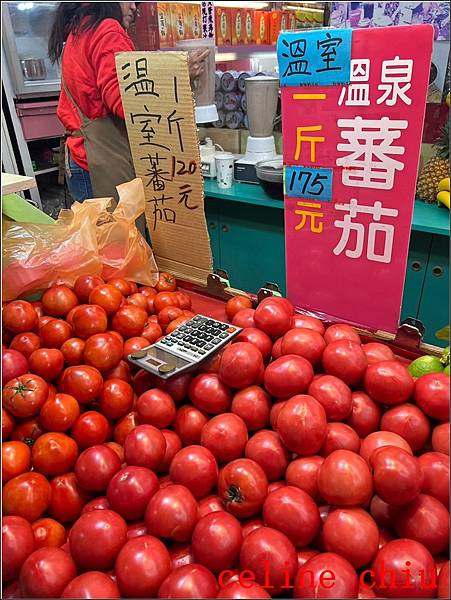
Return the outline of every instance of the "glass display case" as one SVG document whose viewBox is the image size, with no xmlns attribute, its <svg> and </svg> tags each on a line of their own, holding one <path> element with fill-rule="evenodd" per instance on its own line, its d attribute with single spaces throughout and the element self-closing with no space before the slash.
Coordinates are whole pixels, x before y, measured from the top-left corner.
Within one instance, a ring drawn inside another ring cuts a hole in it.
<svg viewBox="0 0 451 600">
<path fill-rule="evenodd" d="M 58 2 L 4 2 L 2 6 L 2 22 L 3 42 L 14 90 L 17 97 L 58 95 L 60 88 L 60 71 L 58 64 L 52 65 L 48 57 L 47 47 L 50 30 Z"/>
</svg>

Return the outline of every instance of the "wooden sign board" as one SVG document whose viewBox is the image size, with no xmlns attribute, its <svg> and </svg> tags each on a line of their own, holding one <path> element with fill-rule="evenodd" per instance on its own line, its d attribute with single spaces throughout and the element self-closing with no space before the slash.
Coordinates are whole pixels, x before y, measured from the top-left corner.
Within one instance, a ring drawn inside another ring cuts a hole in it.
<svg viewBox="0 0 451 600">
<path fill-rule="evenodd" d="M 204 209 L 204 197 L 199 148 L 194 112 L 194 103 L 190 84 L 188 66 L 188 54 L 184 52 L 128 52 L 116 54 L 116 64 L 130 145 L 137 177 L 143 180 L 146 202 L 146 219 L 156 260 L 160 271 L 167 271 L 182 279 L 200 284 L 206 284 L 208 274 L 212 272 L 212 256 Z"/>
</svg>

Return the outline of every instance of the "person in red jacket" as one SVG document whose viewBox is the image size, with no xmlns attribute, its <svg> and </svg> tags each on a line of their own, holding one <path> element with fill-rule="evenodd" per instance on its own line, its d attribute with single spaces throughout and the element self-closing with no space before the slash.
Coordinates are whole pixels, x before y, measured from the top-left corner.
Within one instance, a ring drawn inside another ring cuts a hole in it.
<svg viewBox="0 0 451 600">
<path fill-rule="evenodd" d="M 74 199 L 81 201 L 87 198 L 106 196 L 117 197 L 115 186 L 134 177 L 134 172 L 124 120 L 124 115 L 115 63 L 115 53 L 134 51 L 134 46 L 126 31 L 135 18 L 137 8 L 135 2 L 61 2 L 57 9 L 49 40 L 49 56 L 53 63 L 61 60 L 62 83 L 57 114 L 66 131 L 66 178 L 69 190 Z M 190 76 L 195 77 L 201 72 L 206 53 L 202 52 L 190 58 Z"/>
</svg>

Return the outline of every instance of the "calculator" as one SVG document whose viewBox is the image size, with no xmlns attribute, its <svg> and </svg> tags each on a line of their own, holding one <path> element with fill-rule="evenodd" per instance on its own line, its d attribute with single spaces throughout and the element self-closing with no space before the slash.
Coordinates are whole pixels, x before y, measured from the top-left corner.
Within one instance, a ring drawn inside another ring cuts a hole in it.
<svg viewBox="0 0 451 600">
<path fill-rule="evenodd" d="M 163 379 L 167 379 L 186 371 L 195 369 L 201 363 L 227 344 L 240 332 L 241 328 L 201 315 L 197 315 L 157 342 L 144 348 L 131 353 L 127 358 L 131 363 L 152 373 Z"/>
</svg>

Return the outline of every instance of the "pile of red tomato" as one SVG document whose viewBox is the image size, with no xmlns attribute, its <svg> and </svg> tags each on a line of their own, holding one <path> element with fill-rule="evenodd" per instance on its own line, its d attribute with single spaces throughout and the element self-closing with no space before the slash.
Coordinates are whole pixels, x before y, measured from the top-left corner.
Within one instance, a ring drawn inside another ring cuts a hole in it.
<svg viewBox="0 0 451 600">
<path fill-rule="evenodd" d="M 249 298 L 238 296 L 226 303 L 226 316 L 243 331 L 224 349 L 196 371 L 164 381 L 127 363 L 127 354 L 148 345 L 193 317 L 190 294 L 176 289 L 175 279 L 165 272 L 154 289 L 118 279 L 106 282 L 95 276 L 79 277 L 73 289 L 60 285 L 46 290 L 40 302 L 14 301 L 3 305 L 2 383 L 3 597 L 90 598 L 150 597 L 169 598 L 298 598 L 449 597 L 449 377 L 439 372 L 414 379 L 388 346 L 380 343 L 363 343 L 354 328 L 342 323 L 325 327 L 319 319 L 294 313 L 292 304 L 284 298 L 267 298 L 254 309 Z"/>
</svg>

